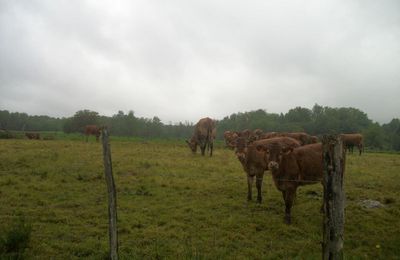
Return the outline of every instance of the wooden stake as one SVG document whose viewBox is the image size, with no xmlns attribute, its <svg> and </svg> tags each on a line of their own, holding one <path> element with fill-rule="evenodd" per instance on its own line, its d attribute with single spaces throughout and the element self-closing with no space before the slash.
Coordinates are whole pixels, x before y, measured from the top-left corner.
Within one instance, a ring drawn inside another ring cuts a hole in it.
<svg viewBox="0 0 400 260">
<path fill-rule="evenodd" d="M 116 192 L 112 169 L 111 152 L 109 142 L 108 132 L 106 126 L 101 130 L 102 132 L 103 156 L 104 167 L 105 173 L 105 177 L 107 185 L 108 200 L 109 230 L 110 255 L 110 259 L 114 260 L 118 260 L 118 248 L 117 225 L 117 213 Z"/>
<path fill-rule="evenodd" d="M 323 155 L 324 175 L 323 179 L 324 189 L 324 206 L 323 235 L 323 242 L 322 246 L 323 250 L 323 255 L 322 259 L 326 260 L 337 259 L 343 259 L 343 244 L 344 240 L 343 236 L 344 226 L 344 204 L 345 196 L 343 188 L 343 180 L 345 172 L 345 166 L 346 156 L 340 136 L 332 135 L 325 135 L 322 140 L 323 146 Z"/>
</svg>

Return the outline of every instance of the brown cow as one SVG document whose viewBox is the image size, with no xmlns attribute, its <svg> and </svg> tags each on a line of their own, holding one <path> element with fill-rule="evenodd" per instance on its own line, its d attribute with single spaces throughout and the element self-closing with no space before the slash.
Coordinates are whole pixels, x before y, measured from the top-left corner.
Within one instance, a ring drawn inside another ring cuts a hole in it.
<svg viewBox="0 0 400 260">
<path fill-rule="evenodd" d="M 311 136 L 306 133 L 302 132 L 294 132 L 290 133 L 280 132 L 267 132 L 269 133 L 265 133 L 260 136 L 260 139 L 266 139 L 276 137 L 289 137 L 293 138 L 297 140 L 302 144 L 300 145 L 305 145 L 309 144 L 316 143 L 318 142 L 318 138 L 314 136 Z"/>
<path fill-rule="evenodd" d="M 85 129 L 86 142 L 88 142 L 88 139 L 89 135 L 94 135 L 96 138 L 97 143 L 101 134 L 101 127 L 99 127 L 95 125 L 87 125 L 86 124 Z"/>
<path fill-rule="evenodd" d="M 319 142 L 319 138 L 316 136 L 312 136 L 310 137 L 311 143 L 318 143 Z"/>
<path fill-rule="evenodd" d="M 199 120 L 199 121 L 195 126 L 194 132 L 189 142 L 187 139 L 186 141 L 193 153 L 196 153 L 197 149 L 197 145 L 199 145 L 201 150 L 201 153 L 204 157 L 206 146 L 210 152 L 210 157 L 212 156 L 214 139 L 216 138 L 216 132 L 215 121 L 207 117 Z"/>
<path fill-rule="evenodd" d="M 314 141 L 315 141 L 313 137 L 303 132 L 296 132 L 292 133 L 282 133 L 282 136 L 285 136 L 293 138 L 297 140 L 302 144 L 300 145 L 305 145 L 314 143 Z"/>
<path fill-rule="evenodd" d="M 317 143 L 298 147 L 286 153 L 281 145 L 270 146 L 267 150 L 268 158 L 268 166 L 271 171 L 276 188 L 281 191 L 285 202 L 285 222 L 290 225 L 291 221 L 291 209 L 296 195 L 296 191 L 299 186 L 321 182 L 323 174 L 322 149 L 322 143 Z"/>
<path fill-rule="evenodd" d="M 276 138 L 264 139 L 255 141 L 251 144 L 247 144 L 247 140 L 244 138 L 239 138 L 237 142 L 236 155 L 239 161 L 240 161 L 247 176 L 248 192 L 247 200 L 252 200 L 252 188 L 254 176 L 256 176 L 257 197 L 257 201 L 261 204 L 262 198 L 261 191 L 264 171 L 268 170 L 268 164 L 266 155 L 266 151 L 268 147 L 274 144 L 279 144 L 284 150 L 291 149 L 301 146 L 297 140 L 287 137 L 278 137 Z"/>
<path fill-rule="evenodd" d="M 267 139 L 275 137 L 278 137 L 279 135 L 279 133 L 277 132 L 265 132 L 267 133 L 263 133 L 260 135 L 260 139 Z"/>
<path fill-rule="evenodd" d="M 263 132 L 261 129 L 255 129 L 255 130 L 251 132 L 249 137 L 248 139 L 248 143 L 251 143 L 262 138 L 259 138 L 262 136 Z"/>
<path fill-rule="evenodd" d="M 238 133 L 234 131 L 235 132 L 229 131 L 225 131 L 223 135 L 224 135 L 224 137 L 225 143 L 228 148 L 233 149 L 236 145 L 236 140 L 238 137 Z"/>
<path fill-rule="evenodd" d="M 39 133 L 27 132 L 26 131 L 25 136 L 29 139 L 33 139 L 40 140 L 40 135 Z"/>
<path fill-rule="evenodd" d="M 235 143 L 237 138 L 244 138 L 246 139 L 248 144 L 249 144 L 257 140 L 262 139 L 264 139 L 260 137 L 263 135 L 263 131 L 260 129 L 255 129 L 254 131 L 248 130 L 250 129 L 246 129 L 240 132 L 236 132 L 226 131 L 229 136 L 229 133 L 233 133 L 231 140 L 229 145 L 226 146 L 233 148 L 237 145 Z M 225 138 L 225 134 L 224 132 L 224 136 Z"/>
<path fill-rule="evenodd" d="M 342 134 L 340 135 L 344 146 L 347 151 L 353 153 L 353 149 L 355 145 L 359 150 L 359 154 L 360 156 L 363 150 L 364 150 L 363 141 L 363 137 L 361 134 L 355 133 L 357 134 Z"/>
</svg>

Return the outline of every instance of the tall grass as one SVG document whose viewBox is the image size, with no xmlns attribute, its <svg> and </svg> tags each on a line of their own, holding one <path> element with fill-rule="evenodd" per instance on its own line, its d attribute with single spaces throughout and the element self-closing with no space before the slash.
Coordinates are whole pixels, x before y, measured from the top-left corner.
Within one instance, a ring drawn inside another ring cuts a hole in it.
<svg viewBox="0 0 400 260">
<path fill-rule="evenodd" d="M 289 226 L 283 223 L 284 205 L 281 194 L 276 189 L 268 172 L 264 178 L 263 203 L 246 202 L 247 189 L 244 171 L 231 150 L 224 149 L 218 144 L 213 157 L 193 155 L 183 141 L 165 140 L 138 140 L 113 138 L 111 142 L 113 166 L 117 190 L 118 220 L 121 259 L 165 258 L 174 259 L 233 259 L 263 259 L 319 259 L 321 255 L 322 216 L 319 212 L 322 201 L 322 188 L 319 184 L 299 188 L 293 211 L 293 224 Z M 0 231 L 12 225 L 16 210 L 21 213 L 31 225 L 30 238 L 24 254 L 27 258 L 50 259 L 104 258 L 108 250 L 108 224 L 106 187 L 103 170 L 101 145 L 92 139 L 87 143 L 81 138 L 74 140 L 66 138 L 62 140 L 45 141 L 41 140 L 0 140 Z M 352 259 L 367 258 L 394 259 L 400 255 L 400 209 L 399 205 L 400 185 L 400 155 L 368 153 L 361 156 L 348 155 L 345 182 L 346 195 L 345 256 Z M 383 208 L 366 209 L 359 204 L 366 199 L 382 202 Z"/>
</svg>

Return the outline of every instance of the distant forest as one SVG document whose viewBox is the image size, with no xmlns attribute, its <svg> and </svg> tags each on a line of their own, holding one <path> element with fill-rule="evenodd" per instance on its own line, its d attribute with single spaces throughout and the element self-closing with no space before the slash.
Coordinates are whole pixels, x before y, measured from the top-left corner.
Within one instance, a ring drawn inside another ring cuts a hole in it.
<svg viewBox="0 0 400 260">
<path fill-rule="evenodd" d="M 255 111 L 235 113 L 217 121 L 218 140 L 223 138 L 223 132 L 227 130 L 240 131 L 247 129 L 253 130 L 258 128 L 266 132 L 276 131 L 283 132 L 298 132 L 303 131 L 313 135 L 320 135 L 328 133 L 363 133 L 365 146 L 370 149 L 379 150 L 389 150 L 400 151 L 400 120 L 396 118 L 387 123 L 382 125 L 369 119 L 367 114 L 355 108 L 338 108 L 324 107 L 317 104 L 311 109 L 298 107 L 291 109 L 285 114 L 269 113 L 261 109 Z M 135 117 L 133 110 L 125 114 L 122 110 L 110 117 L 99 115 L 96 111 L 84 110 L 77 111 L 74 116 L 65 118 L 54 118 L 47 116 L 31 116 L 25 113 L 11 112 L 4 110 L 0 110 L 0 129 L 19 131 L 63 131 L 67 133 L 83 132 L 84 126 L 88 124 L 107 125 L 112 135 L 121 136 L 131 136 L 145 138 L 156 138 L 187 139 L 191 136 L 195 122 L 189 122 L 173 124 L 163 124 L 158 117 L 149 118 Z"/>
</svg>

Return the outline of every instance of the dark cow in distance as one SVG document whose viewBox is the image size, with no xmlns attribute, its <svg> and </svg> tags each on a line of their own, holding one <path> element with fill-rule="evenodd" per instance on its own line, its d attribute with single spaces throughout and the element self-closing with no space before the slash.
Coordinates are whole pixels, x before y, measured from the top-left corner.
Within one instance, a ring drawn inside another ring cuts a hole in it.
<svg viewBox="0 0 400 260">
<path fill-rule="evenodd" d="M 355 133 L 357 134 L 341 134 L 340 136 L 343 142 L 343 144 L 346 150 L 349 152 L 353 153 L 353 149 L 355 145 L 359 150 L 359 154 L 360 156 L 364 149 L 363 142 L 363 137 L 361 134 Z"/>
<path fill-rule="evenodd" d="M 291 210 L 296 194 L 297 189 L 299 186 L 321 182 L 322 184 L 323 170 L 322 143 L 316 143 L 295 148 L 289 152 L 285 151 L 281 145 L 270 146 L 267 151 L 268 157 L 268 166 L 271 171 L 275 185 L 282 193 L 285 204 L 285 222 L 290 225 L 291 221 Z"/>
<path fill-rule="evenodd" d="M 242 165 L 247 177 L 248 191 L 247 199 L 252 201 L 252 187 L 255 176 L 256 178 L 257 196 L 257 200 L 260 204 L 262 200 L 261 190 L 264 173 L 268 168 L 268 160 L 266 152 L 270 146 L 275 144 L 279 144 L 282 149 L 286 151 L 300 146 L 300 143 L 296 140 L 292 138 L 286 137 L 278 137 L 274 138 L 257 140 L 250 144 L 247 143 L 247 139 L 242 137 L 237 140 L 236 155 L 238 159 Z"/>
<path fill-rule="evenodd" d="M 207 147 L 210 152 L 210 157 L 212 156 L 213 150 L 213 144 L 214 140 L 216 137 L 216 130 L 215 121 L 207 117 L 199 120 L 199 121 L 195 126 L 194 132 L 190 140 L 186 140 L 186 142 L 193 153 L 196 153 L 198 144 L 201 150 L 201 153 L 204 157 L 205 153 L 205 150 Z"/>
<path fill-rule="evenodd" d="M 29 139 L 33 139 L 40 140 L 40 135 L 39 133 L 27 132 L 26 131 L 25 136 Z"/>
<path fill-rule="evenodd" d="M 97 143 L 101 134 L 101 127 L 99 127 L 96 125 L 87 125 L 86 124 L 85 129 L 86 142 L 88 142 L 88 139 L 90 135 L 94 135 L 96 138 Z"/>
</svg>

